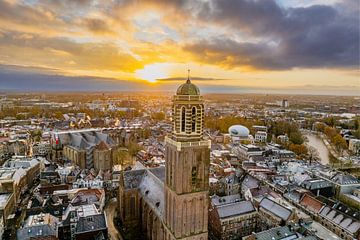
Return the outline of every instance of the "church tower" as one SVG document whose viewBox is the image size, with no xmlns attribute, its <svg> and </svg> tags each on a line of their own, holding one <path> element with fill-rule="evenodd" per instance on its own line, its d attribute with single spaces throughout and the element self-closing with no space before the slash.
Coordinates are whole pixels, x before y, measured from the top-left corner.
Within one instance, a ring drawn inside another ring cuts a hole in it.
<svg viewBox="0 0 360 240">
<path fill-rule="evenodd" d="M 191 83 L 189 76 L 187 81 L 178 88 L 176 93 L 173 97 L 172 116 L 173 120 L 173 130 L 171 136 L 165 138 L 166 145 L 165 204 L 164 220 L 166 229 L 166 234 L 165 239 L 182 239 L 203 240 L 208 239 L 208 201 L 210 149 L 210 141 L 203 140 L 204 114 L 204 104 L 198 87 Z"/>
</svg>

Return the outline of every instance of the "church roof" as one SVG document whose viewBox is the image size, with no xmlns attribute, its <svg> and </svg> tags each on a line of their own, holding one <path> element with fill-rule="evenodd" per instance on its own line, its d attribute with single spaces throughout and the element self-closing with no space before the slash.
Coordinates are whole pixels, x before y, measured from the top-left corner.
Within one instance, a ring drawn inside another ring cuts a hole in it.
<svg viewBox="0 0 360 240">
<path fill-rule="evenodd" d="M 123 176 L 124 185 L 125 189 L 131 189 L 138 188 L 141 182 L 143 177 L 146 170 L 144 169 L 140 170 L 136 170 L 124 171 Z"/>
<path fill-rule="evenodd" d="M 178 87 L 176 95 L 200 95 L 200 91 L 198 87 L 195 84 L 191 83 L 190 79 L 188 78 L 186 82 Z"/>
<path fill-rule="evenodd" d="M 156 167 L 158 168 L 153 168 L 149 169 L 155 176 L 163 182 L 164 182 L 165 178 L 165 168 L 163 167 Z"/>
<path fill-rule="evenodd" d="M 162 217 L 164 213 L 165 200 L 164 191 L 164 185 L 163 181 L 156 176 L 152 171 L 146 171 L 146 172 L 139 187 L 140 192 L 144 199 L 158 216 Z M 154 168 L 161 170 L 165 173 L 165 168 L 164 167 L 160 167 L 158 168 Z"/>
<path fill-rule="evenodd" d="M 144 200 L 159 217 L 162 217 L 164 213 L 164 208 L 165 202 L 164 191 L 165 167 L 158 167 L 156 168 L 152 168 L 136 170 L 125 171 L 123 177 L 124 175 L 124 185 L 125 189 L 138 189 Z"/>
</svg>

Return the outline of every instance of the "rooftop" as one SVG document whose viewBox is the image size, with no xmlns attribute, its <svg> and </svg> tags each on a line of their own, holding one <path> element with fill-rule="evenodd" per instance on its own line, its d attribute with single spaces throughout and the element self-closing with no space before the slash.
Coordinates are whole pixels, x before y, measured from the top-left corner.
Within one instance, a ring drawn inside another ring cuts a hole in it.
<svg viewBox="0 0 360 240">
<path fill-rule="evenodd" d="M 1 193 L 0 196 L 0 209 L 3 209 L 6 205 L 6 204 L 9 200 L 11 197 L 12 193 Z"/>
<path fill-rule="evenodd" d="M 272 228 L 268 230 L 254 234 L 256 240 L 280 240 L 285 239 L 287 240 L 298 239 L 302 236 L 300 234 L 295 231 L 290 227 L 286 226 L 282 227 L 280 227 Z"/>
<path fill-rule="evenodd" d="M 242 215 L 256 211 L 251 201 L 238 201 L 231 203 L 217 206 L 216 208 L 221 219 Z"/>
<path fill-rule="evenodd" d="M 323 203 L 315 198 L 314 198 L 307 194 L 304 194 L 304 195 L 300 201 L 300 205 L 302 205 L 306 208 L 316 213 L 317 213 L 321 210 L 324 205 Z"/>
<path fill-rule="evenodd" d="M 179 86 L 177 90 L 176 95 L 200 95 L 200 91 L 198 87 L 195 84 L 191 83 L 190 79 L 188 77 L 187 82 Z"/>
<path fill-rule="evenodd" d="M 259 207 L 264 209 L 269 212 L 275 215 L 285 221 L 289 219 L 292 213 L 292 211 L 291 210 L 280 205 L 265 197 L 261 201 Z"/>
</svg>

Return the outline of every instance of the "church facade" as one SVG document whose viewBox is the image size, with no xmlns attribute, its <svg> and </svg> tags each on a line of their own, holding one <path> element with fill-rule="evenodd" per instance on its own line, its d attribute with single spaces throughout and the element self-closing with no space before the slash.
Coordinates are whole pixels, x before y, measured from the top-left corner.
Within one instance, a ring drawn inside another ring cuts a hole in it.
<svg viewBox="0 0 360 240">
<path fill-rule="evenodd" d="M 186 82 L 179 87 L 173 98 L 172 114 L 173 128 L 172 134 L 165 138 L 166 146 L 166 162 L 165 167 L 132 170 L 123 172 L 120 177 L 119 200 L 119 210 L 122 223 L 128 227 L 139 227 L 147 239 L 171 240 L 176 239 L 191 240 L 203 240 L 208 239 L 208 200 L 210 152 L 210 141 L 203 140 L 204 110 L 203 99 L 197 86 L 191 83 L 189 77 Z"/>
</svg>

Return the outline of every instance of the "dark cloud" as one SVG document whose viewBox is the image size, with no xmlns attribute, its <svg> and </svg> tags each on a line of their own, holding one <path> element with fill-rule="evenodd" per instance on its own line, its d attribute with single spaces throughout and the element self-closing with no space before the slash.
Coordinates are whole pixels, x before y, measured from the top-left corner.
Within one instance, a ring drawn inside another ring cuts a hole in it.
<svg viewBox="0 0 360 240">
<path fill-rule="evenodd" d="M 184 49 L 193 53 L 200 60 L 210 63 L 220 64 L 230 67 L 246 65 L 267 69 L 288 69 L 296 67 L 355 67 L 360 65 L 359 52 L 360 33 L 359 26 L 360 21 L 359 5 L 351 0 L 335 6 L 323 6 L 317 5 L 304 8 L 292 8 L 284 9 L 277 5 L 274 0 L 261 0 L 257 1 L 243 0 L 230 0 L 226 1 L 212 0 L 204 4 L 197 14 L 199 19 L 234 29 L 234 35 L 238 31 L 261 40 L 257 42 L 240 42 L 227 37 L 220 36 L 195 42 L 185 45 Z M 350 8 L 356 4 L 357 8 Z"/>
<path fill-rule="evenodd" d="M 34 92 L 47 91 L 57 91 L 55 92 L 64 91 L 68 92 L 81 91 L 89 91 L 93 92 L 104 91 L 133 91 L 137 89 L 140 91 L 146 90 L 146 84 L 139 82 L 110 78 L 106 78 L 87 76 L 65 76 L 56 74 L 57 69 L 33 67 L 28 67 L 12 65 L 4 65 L 0 64 L 0 91 L 30 91 Z"/>
<path fill-rule="evenodd" d="M 87 18 L 83 20 L 84 25 L 91 31 L 95 33 L 97 33 L 104 34 L 102 33 L 114 34 L 114 32 L 112 31 L 110 26 L 104 21 L 100 19 L 92 18 Z"/>
</svg>

